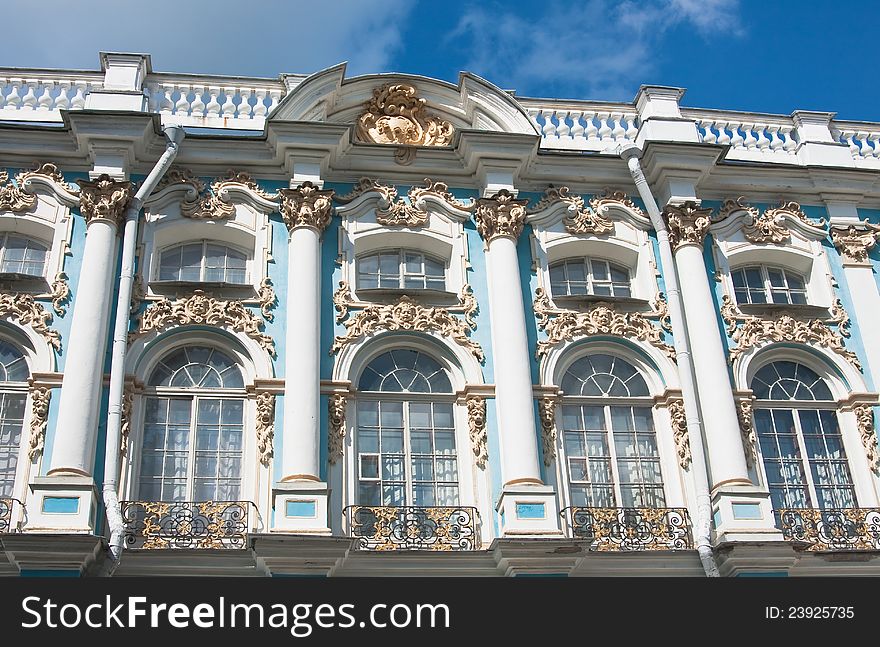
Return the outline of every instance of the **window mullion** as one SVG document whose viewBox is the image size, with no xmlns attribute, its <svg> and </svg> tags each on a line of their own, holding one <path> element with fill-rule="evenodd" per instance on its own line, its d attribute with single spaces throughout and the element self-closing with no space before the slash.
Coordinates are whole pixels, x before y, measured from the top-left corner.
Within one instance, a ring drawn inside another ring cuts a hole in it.
<svg viewBox="0 0 880 647">
<path fill-rule="evenodd" d="M 198 396 L 193 396 L 190 402 L 190 435 L 188 443 L 189 453 L 188 451 L 187 474 L 187 500 L 193 500 L 195 495 L 194 490 L 194 481 L 196 442 L 197 414 L 198 408 Z"/>
<path fill-rule="evenodd" d="M 603 407 L 603 413 L 605 417 L 606 434 L 611 465 L 613 488 L 615 499 L 615 506 L 619 508 L 622 507 L 623 498 L 620 487 L 620 477 L 617 462 L 617 457 L 614 439 L 614 428 L 613 430 L 609 404 Z"/>
<path fill-rule="evenodd" d="M 412 471 L 411 467 L 412 455 L 410 436 L 410 428 L 409 401 L 403 401 L 402 411 L 403 417 L 404 467 L 405 493 L 405 497 L 404 505 L 414 505 L 414 501 L 412 479 Z"/>
<path fill-rule="evenodd" d="M 799 416 L 799 410 L 792 408 L 793 417 L 795 425 L 796 436 L 801 457 L 801 462 L 802 466 L 805 470 L 805 478 L 813 505 L 818 509 L 820 506 L 820 500 L 817 494 L 807 451 Z"/>
</svg>

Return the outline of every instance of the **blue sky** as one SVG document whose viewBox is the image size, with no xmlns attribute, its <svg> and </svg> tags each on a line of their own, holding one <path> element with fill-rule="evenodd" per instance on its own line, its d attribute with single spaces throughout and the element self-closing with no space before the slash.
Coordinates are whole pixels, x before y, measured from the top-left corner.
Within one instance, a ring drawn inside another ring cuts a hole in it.
<svg viewBox="0 0 880 647">
<path fill-rule="evenodd" d="M 456 82 L 459 70 L 469 70 L 523 96 L 631 101 L 641 83 L 664 84 L 688 88 L 683 105 L 788 114 L 796 108 L 837 112 L 839 118 L 880 121 L 880 83 L 876 81 L 879 3 L 806 0 L 555 0 L 502 2 L 325 0 L 321 2 L 293 0 L 89 0 L 3 0 L 4 15 L 20 26 L 0 38 L 0 66 L 97 69 L 98 51 L 142 51 L 152 54 L 154 70 L 249 75 L 274 77 L 283 72 L 311 73 L 347 59 L 349 75 L 399 70 Z"/>
</svg>

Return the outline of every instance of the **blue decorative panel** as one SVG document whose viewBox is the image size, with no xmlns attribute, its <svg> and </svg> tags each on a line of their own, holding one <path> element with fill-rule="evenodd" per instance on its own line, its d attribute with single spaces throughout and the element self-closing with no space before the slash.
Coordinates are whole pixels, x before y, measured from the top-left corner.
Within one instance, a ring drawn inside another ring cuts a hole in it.
<svg viewBox="0 0 880 647">
<path fill-rule="evenodd" d="M 518 519 L 542 519 L 546 518 L 545 505 L 544 503 L 516 503 L 516 515 Z"/>
<path fill-rule="evenodd" d="M 315 500 L 298 501 L 292 500 L 287 500 L 286 503 L 285 516 L 289 518 L 291 517 L 306 518 L 313 518 L 317 516 Z"/>
<path fill-rule="evenodd" d="M 44 497 L 42 503 L 42 512 L 48 514 L 77 514 L 79 506 L 79 497 Z"/>
<path fill-rule="evenodd" d="M 760 505 L 755 503 L 732 503 L 732 510 L 734 519 L 743 520 L 759 520 L 763 518 Z"/>
</svg>

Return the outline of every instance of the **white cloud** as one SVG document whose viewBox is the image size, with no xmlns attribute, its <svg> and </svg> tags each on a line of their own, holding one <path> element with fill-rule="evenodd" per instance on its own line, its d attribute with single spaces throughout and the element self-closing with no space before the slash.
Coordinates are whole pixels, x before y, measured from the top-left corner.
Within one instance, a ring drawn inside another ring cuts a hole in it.
<svg viewBox="0 0 880 647">
<path fill-rule="evenodd" d="M 11 66 L 96 69 L 99 50 L 152 53 L 154 69 L 161 71 L 252 75 L 273 77 L 282 72 L 310 73 L 345 60 L 350 61 L 349 74 L 383 71 L 402 46 L 399 24 L 404 22 L 415 0 L 397 0 L 393 17 L 360 0 L 335 0 L 316 3 L 297 0 L 215 0 L 211 1 L 177 0 L 82 0 L 74 4 L 67 0 L 3 0 L 4 16 L 16 16 L 17 28 L 6 30 L 0 41 L 0 66 Z"/>
<path fill-rule="evenodd" d="M 549 90 L 559 96 L 587 96 L 598 99 L 629 100 L 635 89 L 655 67 L 658 52 L 669 29 L 681 25 L 688 25 L 704 38 L 719 31 L 727 35 L 739 33 L 738 0 L 589 0 L 579 3 L 548 0 L 536 5 L 536 15 L 515 14 L 502 5 L 476 7 L 465 12 L 448 41 L 469 51 L 466 68 L 508 87 L 514 87 L 522 94 L 528 94 L 533 87 L 541 87 L 544 95 Z"/>
</svg>

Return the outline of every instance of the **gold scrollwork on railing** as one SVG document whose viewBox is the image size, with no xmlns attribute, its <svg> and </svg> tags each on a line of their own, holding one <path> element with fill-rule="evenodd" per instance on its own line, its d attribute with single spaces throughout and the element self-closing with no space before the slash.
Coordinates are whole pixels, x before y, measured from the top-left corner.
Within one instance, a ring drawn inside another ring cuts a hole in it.
<svg viewBox="0 0 880 647">
<path fill-rule="evenodd" d="M 880 550 L 880 508 L 850 508 L 846 509 L 780 509 L 778 515 L 783 536 L 786 540 L 805 543 L 804 550 L 814 552 L 821 551 Z"/>
<path fill-rule="evenodd" d="M 433 507 L 349 506 L 346 510 L 350 537 L 357 539 L 356 547 L 361 550 L 385 551 L 406 550 L 451 551 L 467 551 L 480 549 L 480 541 L 477 523 L 477 508 L 456 506 Z"/>
<path fill-rule="evenodd" d="M 126 501 L 121 503 L 121 511 L 125 529 L 125 541 L 130 548 L 141 549 L 246 549 L 249 527 L 249 509 L 253 504 L 247 501 L 207 502 L 164 502 Z"/>
<path fill-rule="evenodd" d="M 608 551 L 684 550 L 694 548 L 687 510 L 683 508 L 616 508 L 570 507 L 563 510 L 561 514 L 565 517 L 573 537 L 592 541 L 591 550 Z"/>
</svg>

